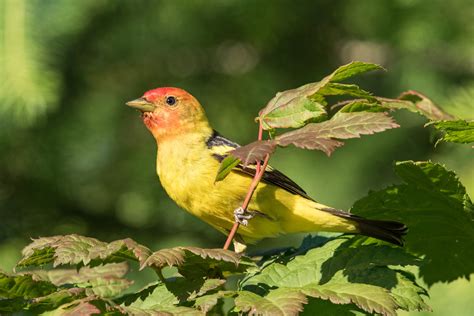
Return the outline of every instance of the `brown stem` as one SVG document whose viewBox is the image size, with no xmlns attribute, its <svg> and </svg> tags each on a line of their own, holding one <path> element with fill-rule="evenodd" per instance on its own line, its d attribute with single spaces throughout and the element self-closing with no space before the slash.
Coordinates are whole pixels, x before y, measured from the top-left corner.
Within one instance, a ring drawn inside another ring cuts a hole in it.
<svg viewBox="0 0 474 316">
<path fill-rule="evenodd" d="M 262 167 L 260 161 L 257 162 L 256 168 L 256 172 L 241 207 L 244 210 L 246 210 L 254 192 L 258 185 L 268 164 L 270 156 L 268 153 L 265 158 Z M 240 223 L 236 221 L 233 226 L 228 236 L 223 249 L 227 250 L 229 248 L 232 241 L 240 225 Z M 258 140 L 262 140 L 263 134 L 263 128 L 260 122 L 258 136 Z"/>
<path fill-rule="evenodd" d="M 270 156 L 271 155 L 267 154 L 264 160 L 263 164 L 259 173 L 256 172 L 248 191 L 244 201 L 241 206 L 243 210 L 246 210 L 254 192 L 258 185 L 263 175 L 268 164 L 268 163 Z M 223 248 L 224 249 L 228 249 L 234 237 L 236 232 L 240 225 L 240 223 L 239 222 L 235 222 L 230 232 Z"/>
</svg>

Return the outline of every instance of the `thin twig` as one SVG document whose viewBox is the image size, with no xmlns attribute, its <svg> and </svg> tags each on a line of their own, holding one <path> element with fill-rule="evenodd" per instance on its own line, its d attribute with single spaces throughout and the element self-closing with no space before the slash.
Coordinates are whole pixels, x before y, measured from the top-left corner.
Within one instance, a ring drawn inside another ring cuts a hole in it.
<svg viewBox="0 0 474 316">
<path fill-rule="evenodd" d="M 268 153 L 265 158 L 262 167 L 260 161 L 257 162 L 256 168 L 256 172 L 241 207 L 244 210 L 246 210 L 254 192 L 258 185 L 264 173 L 269 161 L 270 156 Z M 232 241 L 240 225 L 240 223 L 236 221 L 233 226 L 228 236 L 223 249 L 227 250 L 229 248 Z M 259 126 L 258 140 L 262 140 L 263 134 L 263 128 L 261 122 Z"/>
</svg>

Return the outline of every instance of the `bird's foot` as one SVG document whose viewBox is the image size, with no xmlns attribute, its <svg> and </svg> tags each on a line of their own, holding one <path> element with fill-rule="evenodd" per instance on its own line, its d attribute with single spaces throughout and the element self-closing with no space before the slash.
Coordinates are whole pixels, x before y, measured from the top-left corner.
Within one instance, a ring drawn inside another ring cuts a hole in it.
<svg viewBox="0 0 474 316">
<path fill-rule="evenodd" d="M 255 215 L 245 210 L 241 207 L 240 207 L 234 210 L 234 217 L 235 221 L 245 226 L 249 225 L 248 224 L 248 220 L 252 219 L 254 216 Z"/>
</svg>

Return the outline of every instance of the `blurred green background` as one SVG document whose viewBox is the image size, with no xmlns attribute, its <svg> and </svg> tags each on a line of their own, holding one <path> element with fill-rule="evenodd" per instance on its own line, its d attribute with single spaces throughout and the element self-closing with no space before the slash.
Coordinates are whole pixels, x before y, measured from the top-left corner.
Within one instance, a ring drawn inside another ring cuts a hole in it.
<svg viewBox="0 0 474 316">
<path fill-rule="evenodd" d="M 269 1 L 147 1 L 1 0 L 0 8 L 0 268 L 11 270 L 30 237 L 74 233 L 88 235 L 107 241 L 130 237 L 155 249 L 177 245 L 222 246 L 224 237 L 202 222 L 181 210 L 166 196 L 155 174 L 155 143 L 136 113 L 123 103 L 142 95 L 144 91 L 161 86 L 176 86 L 188 90 L 202 102 L 214 127 L 224 135 L 243 144 L 255 140 L 257 127 L 253 120 L 257 113 L 276 92 L 318 80 L 342 64 L 355 60 L 379 63 L 389 71 L 364 76 L 356 81 L 364 88 L 382 96 L 393 97 L 408 89 L 420 90 L 450 113 L 465 119 L 474 119 L 474 6 L 470 0 L 312 1 L 277 0 Z M 291 149 L 279 150 L 272 159 L 272 164 L 290 176 L 318 200 L 338 208 L 347 209 L 371 189 L 379 189 L 397 180 L 391 168 L 394 160 L 434 160 L 457 172 L 472 198 L 474 194 L 474 162 L 470 146 L 442 144 L 435 148 L 429 129 L 423 128 L 424 120 L 418 115 L 402 112 L 395 114 L 403 128 L 351 141 L 328 158 L 322 153 Z M 450 284 L 433 285 L 430 303 L 436 315 L 467 315 L 474 310 L 474 281 L 459 280 Z M 257 247 L 274 247 L 299 243 L 299 235 L 261 242 Z"/>
</svg>

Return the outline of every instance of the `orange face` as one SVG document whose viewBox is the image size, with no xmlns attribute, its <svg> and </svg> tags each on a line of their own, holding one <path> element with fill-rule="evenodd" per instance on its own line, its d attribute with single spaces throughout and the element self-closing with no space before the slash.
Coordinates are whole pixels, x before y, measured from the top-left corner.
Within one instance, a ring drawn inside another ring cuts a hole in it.
<svg viewBox="0 0 474 316">
<path fill-rule="evenodd" d="M 136 100 L 128 102 L 127 105 L 139 109 L 142 113 L 144 123 L 158 141 L 197 129 L 202 122 L 207 124 L 207 120 L 203 109 L 197 100 L 192 95 L 181 89 L 169 87 L 164 87 L 148 91 L 140 98 Z"/>
</svg>

